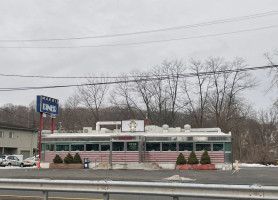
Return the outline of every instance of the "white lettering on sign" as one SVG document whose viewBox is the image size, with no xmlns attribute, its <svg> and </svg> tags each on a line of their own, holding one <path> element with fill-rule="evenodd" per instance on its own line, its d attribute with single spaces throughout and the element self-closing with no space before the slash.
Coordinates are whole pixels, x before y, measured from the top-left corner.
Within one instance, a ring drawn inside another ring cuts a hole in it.
<svg viewBox="0 0 278 200">
<path fill-rule="evenodd" d="M 54 112 L 57 112 L 57 107 L 55 106 L 43 103 L 43 110 Z"/>
<path fill-rule="evenodd" d="M 58 99 L 50 98 L 52 97 L 41 96 L 42 100 L 48 101 L 51 102 L 59 104 L 57 103 L 59 103 Z"/>
</svg>

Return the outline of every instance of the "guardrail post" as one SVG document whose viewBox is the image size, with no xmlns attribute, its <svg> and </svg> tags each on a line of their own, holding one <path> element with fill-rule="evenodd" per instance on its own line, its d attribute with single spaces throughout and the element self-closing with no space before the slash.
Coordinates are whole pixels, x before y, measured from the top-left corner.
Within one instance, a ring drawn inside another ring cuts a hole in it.
<svg viewBox="0 0 278 200">
<path fill-rule="evenodd" d="M 48 200 L 48 191 L 43 191 L 43 198 L 42 199 L 44 200 Z"/>
<path fill-rule="evenodd" d="M 103 199 L 105 200 L 109 200 L 109 193 L 103 193 Z"/>
<path fill-rule="evenodd" d="M 173 200 L 179 200 L 179 197 L 175 196 L 174 195 Z"/>
</svg>

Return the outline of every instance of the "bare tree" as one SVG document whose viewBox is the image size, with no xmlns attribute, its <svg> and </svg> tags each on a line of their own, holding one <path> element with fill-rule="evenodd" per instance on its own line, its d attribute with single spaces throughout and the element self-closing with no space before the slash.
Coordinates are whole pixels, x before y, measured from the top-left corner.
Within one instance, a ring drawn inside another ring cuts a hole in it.
<svg viewBox="0 0 278 200">
<path fill-rule="evenodd" d="M 275 157 L 275 151 L 277 147 L 278 138 L 277 123 L 278 115 L 277 108 L 275 107 L 268 112 L 261 111 L 259 118 L 259 123 L 257 123 L 255 134 L 251 141 L 253 142 L 253 150 L 256 154 L 255 158 L 253 158 L 262 163 L 266 164 L 273 161 Z"/>
<path fill-rule="evenodd" d="M 150 74 L 154 77 L 154 78 L 150 80 L 151 82 L 151 87 L 150 87 L 152 90 L 153 100 L 151 105 L 153 113 L 152 114 L 152 119 L 155 124 L 160 125 L 167 123 L 167 102 L 168 98 L 167 93 L 167 88 L 164 83 L 163 78 L 162 80 L 161 76 L 163 73 L 163 71 L 161 67 L 159 66 L 157 66 L 153 68 Z"/>
<path fill-rule="evenodd" d="M 110 101 L 111 105 L 117 108 L 123 115 L 121 118 L 125 119 L 130 118 L 136 118 L 138 111 L 143 116 L 144 116 L 143 111 L 139 108 L 137 100 L 138 98 L 136 95 L 135 84 L 128 81 L 130 80 L 128 76 L 128 75 L 123 74 L 122 73 L 121 78 L 116 79 L 117 83 L 118 82 L 117 86 L 112 88 L 112 91 L 110 91 Z"/>
<path fill-rule="evenodd" d="M 68 131 L 66 132 L 74 132 L 82 130 L 82 127 L 81 127 L 83 123 L 82 124 L 83 119 L 85 121 L 83 117 L 81 117 L 85 115 L 85 113 L 82 113 L 81 115 L 80 110 L 81 108 L 79 107 L 80 101 L 79 97 L 75 94 L 75 95 L 69 97 L 66 101 L 64 106 L 63 107 L 64 115 L 62 120 L 61 121 L 63 124 L 64 129 Z"/>
<path fill-rule="evenodd" d="M 209 112 L 213 117 L 214 115 L 215 125 L 227 131 L 230 129 L 229 125 L 229 121 L 233 119 L 233 117 L 238 117 L 239 110 L 241 104 L 240 95 L 243 91 L 256 85 L 256 80 L 252 78 L 251 74 L 246 72 L 239 71 L 233 72 L 227 70 L 238 70 L 244 68 L 245 65 L 242 59 L 237 58 L 232 62 L 227 62 L 223 59 L 215 58 L 217 59 L 211 58 L 208 62 L 209 69 L 213 72 L 211 83 L 213 88 L 210 93 L 209 104 Z M 221 73 L 218 72 L 221 71 Z"/>
<path fill-rule="evenodd" d="M 40 122 L 39 121 L 39 114 L 36 110 L 36 103 L 37 102 L 33 101 L 29 104 L 28 121 L 28 127 L 30 128 L 39 129 Z"/>
<path fill-rule="evenodd" d="M 92 115 L 91 118 L 92 123 L 100 120 L 100 110 L 104 104 L 105 96 L 108 90 L 107 78 L 103 77 L 103 78 L 97 80 L 93 79 L 88 79 L 88 85 L 84 86 L 78 87 L 77 94 L 79 98 L 81 104 L 82 104 L 87 107 Z"/>
<path fill-rule="evenodd" d="M 176 123 L 176 112 L 182 108 L 181 104 L 179 104 L 181 95 L 180 86 L 181 82 L 181 78 L 185 70 L 185 68 L 182 62 L 180 61 L 174 60 L 176 61 L 164 61 L 162 65 L 162 69 L 164 72 L 164 74 L 168 76 L 167 83 L 167 88 L 166 92 L 168 93 L 170 118 L 169 123 L 171 126 L 175 127 Z"/>
<path fill-rule="evenodd" d="M 203 127 L 207 108 L 209 91 L 211 87 L 210 88 L 211 84 L 210 81 L 211 79 L 209 75 L 203 73 L 208 71 L 208 67 L 205 63 L 201 63 L 200 61 L 191 60 L 190 63 L 189 68 L 190 72 L 191 72 L 197 76 L 195 77 L 187 78 L 183 80 L 183 86 L 182 88 L 185 93 L 187 98 L 185 101 L 187 101 L 186 103 L 189 114 L 193 116 L 197 127 Z"/>
<path fill-rule="evenodd" d="M 148 72 L 132 72 L 131 74 L 134 76 L 136 81 L 135 80 L 134 90 L 137 94 L 136 95 L 141 101 L 142 102 L 138 101 L 137 104 L 137 108 L 142 107 L 142 109 L 140 109 L 143 115 L 143 110 L 146 110 L 146 115 L 153 123 L 155 120 L 153 117 L 153 107 L 151 106 L 153 98 L 153 90 L 151 89 L 152 85 L 151 84 L 150 79 L 143 77 L 149 77 Z"/>
<path fill-rule="evenodd" d="M 265 57 L 268 61 L 268 64 L 273 66 L 277 66 L 273 68 L 269 71 L 269 73 L 268 74 L 271 79 L 271 83 L 270 87 L 269 87 L 267 92 L 274 88 L 274 87 L 278 87 L 278 69 L 277 65 L 278 55 L 278 49 L 275 50 L 271 53 L 267 53 L 266 52 Z"/>
<path fill-rule="evenodd" d="M 132 74 L 136 79 L 136 84 L 135 88 L 137 92 L 137 96 L 142 100 L 138 103 L 143 105 L 142 109 L 146 111 L 148 117 L 152 123 L 159 125 L 166 123 L 172 126 L 176 126 L 176 114 L 181 107 L 179 106 L 180 92 L 180 77 L 184 71 L 184 67 L 181 61 L 164 61 L 161 66 L 155 67 L 152 71 L 143 73 L 141 72 L 133 72 Z"/>
</svg>

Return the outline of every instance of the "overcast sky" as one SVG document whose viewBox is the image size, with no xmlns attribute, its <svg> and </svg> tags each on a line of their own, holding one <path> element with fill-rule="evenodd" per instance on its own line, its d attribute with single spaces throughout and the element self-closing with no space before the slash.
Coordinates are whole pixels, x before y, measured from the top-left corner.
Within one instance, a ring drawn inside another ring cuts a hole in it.
<svg viewBox="0 0 278 200">
<path fill-rule="evenodd" d="M 148 70 L 166 60 L 172 60 L 179 59 L 185 62 L 191 58 L 204 60 L 210 57 L 222 57 L 229 60 L 239 57 L 244 58 L 249 67 L 256 67 L 269 64 L 262 54 L 278 49 L 278 26 L 278 13 L 273 13 L 278 10 L 278 0 L 187 0 L 131 0 L 119 0 L 115 1 L 109 0 L 44 0 L 10 0 L 8 1 L 0 1 L 0 56 L 1 74 L 39 75 L 58 76 L 86 76 L 90 74 L 100 75 L 104 73 L 112 76 L 136 70 Z M 74 93 L 74 88 L 1 92 L 0 106 L 10 103 L 18 105 L 27 105 L 35 99 L 36 95 L 44 95 L 56 98 L 63 102 Z M 265 16 L 225 23 L 174 30 L 156 32 L 145 34 L 137 34 L 125 36 L 55 41 L 50 40 L 44 41 L 14 42 L 14 40 L 31 40 L 88 37 L 128 33 L 161 29 L 191 25 L 270 12 L 274 12 Z M 82 79 L 73 80 L 8 77 L 0 76 L 0 88 L 5 88 L 29 86 L 40 86 L 74 84 L 85 83 Z M 276 96 L 275 91 L 265 94 L 269 80 L 265 71 L 258 71 L 253 74 L 261 81 L 259 86 L 253 90 L 246 93 L 245 98 L 258 109 L 268 107 Z M 131 43 L 142 43 L 130 45 L 114 45 L 117 44 L 129 44 Z M 224 33 L 239 32 L 241 33 L 220 35 Z M 160 40 L 160 42 L 150 43 L 145 42 Z M 51 48 L 53 47 L 75 47 L 73 48 Z M 163 41 L 163 40 L 179 39 L 174 41 Z M 32 48 L 34 47 L 52 47 L 50 48 Z"/>
</svg>

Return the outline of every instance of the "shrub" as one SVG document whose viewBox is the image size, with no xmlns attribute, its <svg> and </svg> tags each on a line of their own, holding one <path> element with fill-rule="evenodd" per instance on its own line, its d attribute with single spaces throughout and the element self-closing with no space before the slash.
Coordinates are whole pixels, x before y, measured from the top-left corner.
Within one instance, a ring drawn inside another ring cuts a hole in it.
<svg viewBox="0 0 278 200">
<path fill-rule="evenodd" d="M 73 163 L 73 158 L 71 154 L 69 152 L 66 157 L 64 159 L 64 163 L 68 164 Z"/>
<path fill-rule="evenodd" d="M 54 163 L 63 163 L 63 161 L 61 157 L 57 154 L 56 154 L 55 158 L 53 160 Z"/>
<path fill-rule="evenodd" d="M 73 163 L 82 163 L 82 160 L 79 154 L 77 153 L 76 153 L 73 159 Z"/>
<path fill-rule="evenodd" d="M 190 154 L 190 156 L 188 158 L 188 164 L 198 164 L 199 162 L 194 151 L 193 150 Z"/>
<path fill-rule="evenodd" d="M 206 149 L 202 155 L 200 162 L 202 164 L 211 164 L 210 155 L 209 157 L 208 153 Z"/>
<path fill-rule="evenodd" d="M 176 165 L 186 164 L 186 160 L 183 154 L 181 152 L 177 158 L 176 164 L 178 164 Z"/>
</svg>

